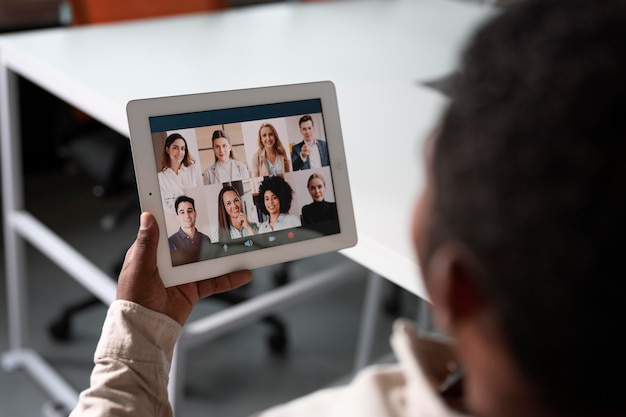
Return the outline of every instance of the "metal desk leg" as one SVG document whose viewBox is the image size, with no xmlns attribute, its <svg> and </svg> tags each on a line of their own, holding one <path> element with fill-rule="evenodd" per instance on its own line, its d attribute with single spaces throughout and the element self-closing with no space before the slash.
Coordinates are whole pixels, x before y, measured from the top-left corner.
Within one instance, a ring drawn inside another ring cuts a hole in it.
<svg viewBox="0 0 626 417">
<path fill-rule="evenodd" d="M 260 317 L 297 303 L 302 300 L 325 291 L 330 291 L 337 287 L 348 283 L 362 276 L 362 267 L 350 262 L 346 262 L 315 273 L 287 284 L 205 317 L 187 323 L 178 342 L 174 353 L 168 388 L 168 395 L 174 411 L 174 415 L 180 417 L 184 415 L 184 387 L 186 363 L 186 356 L 190 348 L 213 340 L 234 330 L 257 321 Z"/>
<path fill-rule="evenodd" d="M 1 153 L 2 167 L 2 190 L 6 273 L 9 328 L 9 346 L 11 351 L 16 351 L 27 345 L 26 330 L 27 317 L 26 313 L 25 256 L 25 246 L 23 241 L 17 234 L 10 219 L 12 213 L 23 208 L 23 193 L 19 127 L 18 76 L 2 63 L 0 65 L 0 133 L 2 149 Z"/>
<path fill-rule="evenodd" d="M 375 335 L 376 325 L 376 320 L 379 314 L 382 296 L 383 281 L 384 279 L 374 272 L 369 272 L 368 281 L 362 313 L 354 370 L 355 374 L 364 367 L 368 365 L 372 355 L 372 348 Z"/>
<path fill-rule="evenodd" d="M 2 367 L 9 371 L 21 369 L 36 381 L 56 405 L 61 405 L 68 409 L 73 408 L 77 401 L 78 395 L 72 387 L 60 377 L 58 373 L 39 355 L 33 349 L 28 349 L 27 330 L 28 322 L 26 310 L 27 293 L 26 278 L 25 241 L 19 234 L 17 219 L 24 209 L 23 189 L 19 125 L 18 76 L 7 67 L 0 55 L 0 135 L 2 170 L 2 194 L 7 292 L 7 299 L 9 326 L 9 351 L 2 355 Z"/>
<path fill-rule="evenodd" d="M 435 333 L 435 328 L 433 322 L 432 315 L 429 302 L 423 299 L 419 299 L 419 303 L 417 321 L 418 328 L 421 332 L 428 333 Z"/>
</svg>

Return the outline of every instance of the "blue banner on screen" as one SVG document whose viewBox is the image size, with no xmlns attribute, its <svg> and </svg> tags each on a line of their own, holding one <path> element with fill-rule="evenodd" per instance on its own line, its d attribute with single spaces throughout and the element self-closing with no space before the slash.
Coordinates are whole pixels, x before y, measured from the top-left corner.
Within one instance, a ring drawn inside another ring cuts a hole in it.
<svg viewBox="0 0 626 417">
<path fill-rule="evenodd" d="M 306 100 L 253 106 L 205 111 L 180 114 L 149 117 L 151 132 L 158 132 L 209 125 L 234 123 L 255 120 L 292 116 L 300 114 L 317 113 L 322 112 L 321 100 L 317 99 Z"/>
</svg>

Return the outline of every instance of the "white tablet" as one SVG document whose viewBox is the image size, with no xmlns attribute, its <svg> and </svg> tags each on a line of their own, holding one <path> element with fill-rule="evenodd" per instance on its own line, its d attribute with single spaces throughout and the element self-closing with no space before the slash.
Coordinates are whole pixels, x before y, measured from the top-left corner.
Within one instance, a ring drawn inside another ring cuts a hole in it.
<svg viewBox="0 0 626 417">
<path fill-rule="evenodd" d="M 357 238 L 335 89 L 331 81 L 300 84 L 135 100 L 129 102 L 127 108 L 134 165 L 142 210 L 153 213 L 159 224 L 158 267 L 166 287 L 217 276 L 240 269 L 261 267 L 355 246 Z"/>
</svg>

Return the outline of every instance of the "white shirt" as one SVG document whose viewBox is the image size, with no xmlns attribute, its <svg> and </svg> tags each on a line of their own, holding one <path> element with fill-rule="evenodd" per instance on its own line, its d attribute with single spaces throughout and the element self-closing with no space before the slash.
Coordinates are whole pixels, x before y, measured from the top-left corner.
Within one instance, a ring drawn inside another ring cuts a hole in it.
<svg viewBox="0 0 626 417">
<path fill-rule="evenodd" d="M 309 149 L 309 154 L 308 159 L 309 157 L 310 168 L 318 168 L 322 166 L 319 148 L 317 144 L 317 140 L 315 140 L 311 143 L 304 141 Z M 300 156 L 303 162 L 306 162 L 306 158 L 302 158 L 302 154 Z"/>
<path fill-rule="evenodd" d="M 252 228 L 254 232 L 251 234 L 243 225 L 241 229 L 237 229 L 231 225 L 229 225 L 229 230 L 231 239 L 236 239 L 244 237 L 252 236 L 254 233 L 258 233 L 258 228 L 256 223 L 252 222 L 249 223 Z M 212 234 L 213 239 L 211 240 L 214 242 L 219 242 L 219 229 L 215 229 Z"/>
<path fill-rule="evenodd" d="M 268 220 L 263 222 L 259 227 L 258 233 L 263 233 L 281 230 L 297 227 L 301 226 L 301 221 L 299 216 L 289 214 L 281 213 L 275 223 L 274 230 L 270 225 Z"/>
<path fill-rule="evenodd" d="M 247 179 L 250 177 L 247 165 L 235 160 L 231 159 L 226 163 L 222 163 L 217 161 L 203 173 L 204 184 L 216 184 Z"/>
<path fill-rule="evenodd" d="M 174 212 L 174 203 L 177 197 L 184 194 L 184 189 L 203 186 L 201 172 L 199 167 L 196 163 L 188 167 L 182 165 L 177 174 L 174 170 L 168 167 L 168 168 L 158 173 L 158 177 L 162 198 L 165 205 Z"/>
<path fill-rule="evenodd" d="M 269 173 L 270 176 L 274 176 L 278 174 L 284 173 L 284 165 L 283 158 L 279 157 L 277 157 L 275 161 L 275 164 L 272 164 L 270 160 L 266 157 L 266 162 L 268 167 Z"/>
</svg>

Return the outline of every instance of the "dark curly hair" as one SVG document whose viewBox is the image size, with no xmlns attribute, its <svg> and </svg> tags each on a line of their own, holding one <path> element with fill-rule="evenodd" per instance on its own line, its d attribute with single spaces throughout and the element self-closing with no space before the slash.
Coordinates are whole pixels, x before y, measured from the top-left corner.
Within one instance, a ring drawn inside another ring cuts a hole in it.
<svg viewBox="0 0 626 417">
<path fill-rule="evenodd" d="M 269 215 L 264 203 L 264 196 L 266 191 L 271 191 L 278 197 L 280 204 L 280 213 L 287 213 L 291 207 L 293 196 L 293 190 L 289 184 L 280 176 L 270 176 L 265 178 L 261 183 L 259 187 L 259 192 L 257 196 L 257 205 L 263 214 Z"/>
<path fill-rule="evenodd" d="M 623 379 L 626 374 L 626 356 L 615 338 L 624 321 L 624 298 L 626 291 L 623 247 L 626 234 L 626 120 L 621 109 L 626 96 L 626 5 L 625 1 L 551 0 L 527 0 L 510 7 L 478 32 L 466 54 L 435 144 L 433 166 L 435 195 L 428 253 L 445 240 L 460 240 L 473 250 L 480 263 L 483 288 L 499 313 L 506 338 L 521 371 L 537 388 L 537 392 L 548 405 L 566 412 L 562 415 L 599 415 L 599 411 L 624 410 Z"/>
</svg>

